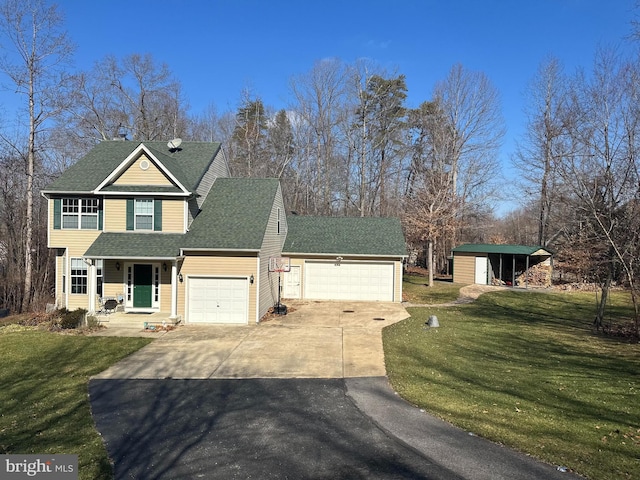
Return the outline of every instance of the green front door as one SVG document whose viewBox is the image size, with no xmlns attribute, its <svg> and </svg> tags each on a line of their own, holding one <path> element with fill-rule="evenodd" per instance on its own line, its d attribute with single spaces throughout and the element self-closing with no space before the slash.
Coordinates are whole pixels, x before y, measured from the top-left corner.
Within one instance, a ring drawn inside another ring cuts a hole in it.
<svg viewBox="0 0 640 480">
<path fill-rule="evenodd" d="M 133 306 L 137 308 L 148 308 L 152 306 L 152 265 L 144 264 L 134 264 L 134 277 L 133 300 Z"/>
</svg>

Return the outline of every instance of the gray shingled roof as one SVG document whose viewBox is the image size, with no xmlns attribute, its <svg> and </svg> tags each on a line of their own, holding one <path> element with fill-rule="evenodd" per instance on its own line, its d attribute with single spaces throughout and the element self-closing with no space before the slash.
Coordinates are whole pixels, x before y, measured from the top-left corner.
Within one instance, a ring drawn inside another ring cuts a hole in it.
<svg viewBox="0 0 640 480">
<path fill-rule="evenodd" d="M 117 232 L 102 232 L 85 253 L 85 257 L 102 258 L 174 258 L 179 255 L 179 249 L 185 236 L 185 234 L 154 233 Z"/>
<path fill-rule="evenodd" d="M 306 254 L 394 256 L 406 256 L 406 245 L 400 221 L 396 218 L 366 217 L 322 217 L 300 216 L 293 215 L 287 217 L 288 234 L 283 249 L 283 254 Z"/>
<path fill-rule="evenodd" d="M 270 214 L 279 184 L 278 179 L 234 178 L 217 178 L 209 193 L 200 213 L 193 222 L 182 246 L 186 249 L 217 249 L 240 250 L 257 250 L 261 248 Z"/>
<path fill-rule="evenodd" d="M 504 254 L 531 255 L 539 250 L 543 250 L 550 256 L 552 252 L 541 246 L 531 246 L 507 244 L 464 244 L 452 249 L 455 252 L 478 253 Z"/>
<path fill-rule="evenodd" d="M 220 148 L 220 143 L 202 142 L 182 142 L 180 150 L 170 153 L 165 142 L 153 141 L 103 141 L 95 147 L 76 163 L 70 167 L 43 191 L 48 192 L 91 192 L 130 154 L 142 143 L 149 148 L 150 152 L 169 170 L 174 177 L 188 189 L 194 190 L 208 166 Z"/>
</svg>

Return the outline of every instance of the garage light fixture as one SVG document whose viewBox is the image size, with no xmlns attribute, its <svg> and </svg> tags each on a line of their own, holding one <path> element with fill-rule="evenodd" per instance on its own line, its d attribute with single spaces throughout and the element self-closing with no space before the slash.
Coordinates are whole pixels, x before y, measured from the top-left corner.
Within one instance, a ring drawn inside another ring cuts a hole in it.
<svg viewBox="0 0 640 480">
<path fill-rule="evenodd" d="M 118 262 L 116 262 L 115 266 L 118 271 L 120 270 L 120 263 Z"/>
<path fill-rule="evenodd" d="M 249 279 L 251 285 L 252 284 L 254 283 L 254 275 L 252 274 Z"/>
<path fill-rule="evenodd" d="M 181 284 L 183 281 L 183 276 L 181 272 L 178 277 L 178 278 Z"/>
</svg>

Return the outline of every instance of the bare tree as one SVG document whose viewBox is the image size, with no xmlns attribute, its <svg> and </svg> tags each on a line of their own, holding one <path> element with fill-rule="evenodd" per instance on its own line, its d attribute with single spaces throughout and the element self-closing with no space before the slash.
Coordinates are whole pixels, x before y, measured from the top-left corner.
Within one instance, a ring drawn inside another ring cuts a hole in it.
<svg viewBox="0 0 640 480">
<path fill-rule="evenodd" d="M 640 132 L 640 112 L 638 108 L 640 93 L 638 85 L 639 73 L 636 65 L 623 61 L 615 51 L 603 49 L 597 52 L 592 76 L 578 75 L 575 81 L 573 93 L 574 120 L 571 126 L 572 143 L 573 149 L 567 161 L 562 163 L 562 174 L 567 185 L 571 185 L 575 208 L 580 214 L 579 228 L 587 233 L 587 237 L 591 245 L 593 269 L 603 288 L 594 323 L 597 328 L 602 327 L 609 289 L 613 281 L 622 273 L 630 287 L 635 313 L 636 336 L 639 327 L 637 277 L 638 238 L 640 234 L 640 219 L 638 213 L 640 201 L 638 153 L 637 137 Z"/>
<path fill-rule="evenodd" d="M 299 164 L 303 169 L 305 196 L 304 204 L 306 212 L 316 214 L 330 214 L 338 210 L 335 192 L 340 190 L 340 183 L 344 181 L 344 170 L 339 170 L 341 157 L 340 150 L 342 143 L 340 133 L 340 124 L 345 113 L 345 66 L 338 60 L 325 60 L 316 64 L 310 72 L 293 79 L 291 83 L 291 89 L 295 102 L 294 111 L 299 123 L 297 127 L 298 134 L 304 134 L 306 138 L 299 138 L 297 144 L 301 148 Z"/>
<path fill-rule="evenodd" d="M 559 202 L 563 188 L 557 167 L 567 154 L 568 115 L 569 111 L 567 86 L 560 62 L 552 57 L 543 62 L 529 88 L 528 93 L 530 103 L 527 109 L 527 127 L 524 138 L 515 155 L 514 163 L 520 174 L 519 183 L 526 199 L 534 198 L 538 208 L 538 229 L 537 244 L 545 246 L 559 236 L 563 229 L 562 221 L 553 223 L 557 208 L 561 208 Z"/>
<path fill-rule="evenodd" d="M 22 302 L 22 310 L 27 310 L 31 306 L 33 271 L 34 199 L 34 179 L 36 172 L 37 158 L 41 150 L 41 137 L 50 121 L 58 115 L 64 107 L 59 101 L 64 98 L 63 91 L 67 84 L 67 78 L 64 68 L 71 57 L 73 49 L 71 44 L 62 28 L 62 19 L 55 6 L 47 6 L 43 0 L 6 0 L 0 6 L 0 32 L 4 41 L 4 49 L 7 54 L 0 62 L 0 68 L 9 78 L 14 90 L 24 98 L 28 113 L 28 138 L 26 142 L 25 195 L 26 200 L 24 232 L 24 288 Z M 19 158 L 24 154 L 21 145 L 10 140 L 9 136 L 3 135 L 3 139 Z"/>
<path fill-rule="evenodd" d="M 425 102 L 417 109 L 409 112 L 409 124 L 411 128 L 412 148 L 412 159 L 408 177 L 403 214 L 403 220 L 408 242 L 415 247 L 427 246 L 426 261 L 429 274 L 429 286 L 433 286 L 434 258 L 434 246 L 442 238 L 453 233 L 457 227 L 458 213 L 457 197 L 453 193 L 453 177 L 451 173 L 450 156 L 451 145 L 449 128 L 443 118 L 443 113 L 436 103 Z"/>
<path fill-rule="evenodd" d="M 86 151 L 101 140 L 109 140 L 125 136 L 137 140 L 163 140 L 188 135 L 188 105 L 183 96 L 180 82 L 175 79 L 166 64 L 158 65 L 150 54 L 141 55 L 136 53 L 128 55 L 121 59 L 109 55 L 100 61 L 88 72 L 82 72 L 73 76 L 74 85 L 70 99 L 71 108 L 67 109 L 65 118 L 61 124 L 67 135 L 78 143 L 80 149 Z"/>
<path fill-rule="evenodd" d="M 505 131 L 498 92 L 483 73 L 466 70 L 461 64 L 453 65 L 446 79 L 435 86 L 433 100 L 441 114 L 448 140 L 447 161 L 450 169 L 452 194 L 456 197 L 454 201 L 457 207 L 460 226 L 464 226 L 466 216 L 480 212 L 487 203 L 496 193 L 495 189 L 499 176 L 497 154 Z M 452 236 L 452 242 L 456 243 L 456 232 Z"/>
</svg>

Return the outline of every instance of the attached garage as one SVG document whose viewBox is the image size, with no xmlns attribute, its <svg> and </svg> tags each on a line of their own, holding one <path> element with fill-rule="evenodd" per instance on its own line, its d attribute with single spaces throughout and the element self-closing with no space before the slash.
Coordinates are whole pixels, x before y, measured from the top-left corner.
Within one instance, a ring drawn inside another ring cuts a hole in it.
<svg viewBox="0 0 640 480">
<path fill-rule="evenodd" d="M 249 292 L 249 283 L 246 278 L 224 277 L 189 277 L 187 291 L 187 315 L 186 322 L 191 323 L 237 324 L 248 324 Z"/>
<path fill-rule="evenodd" d="M 407 253 L 400 220 L 396 218 L 366 217 L 306 217 L 294 215 L 287 217 L 288 233 L 283 249 L 283 255 L 291 258 L 291 271 L 284 274 L 283 297 L 288 298 L 297 298 L 319 300 L 334 300 L 402 302 L 402 265 Z"/>
<path fill-rule="evenodd" d="M 305 298 L 310 299 L 370 301 L 394 301 L 394 262 L 342 261 L 334 261 L 305 261 Z"/>
</svg>

